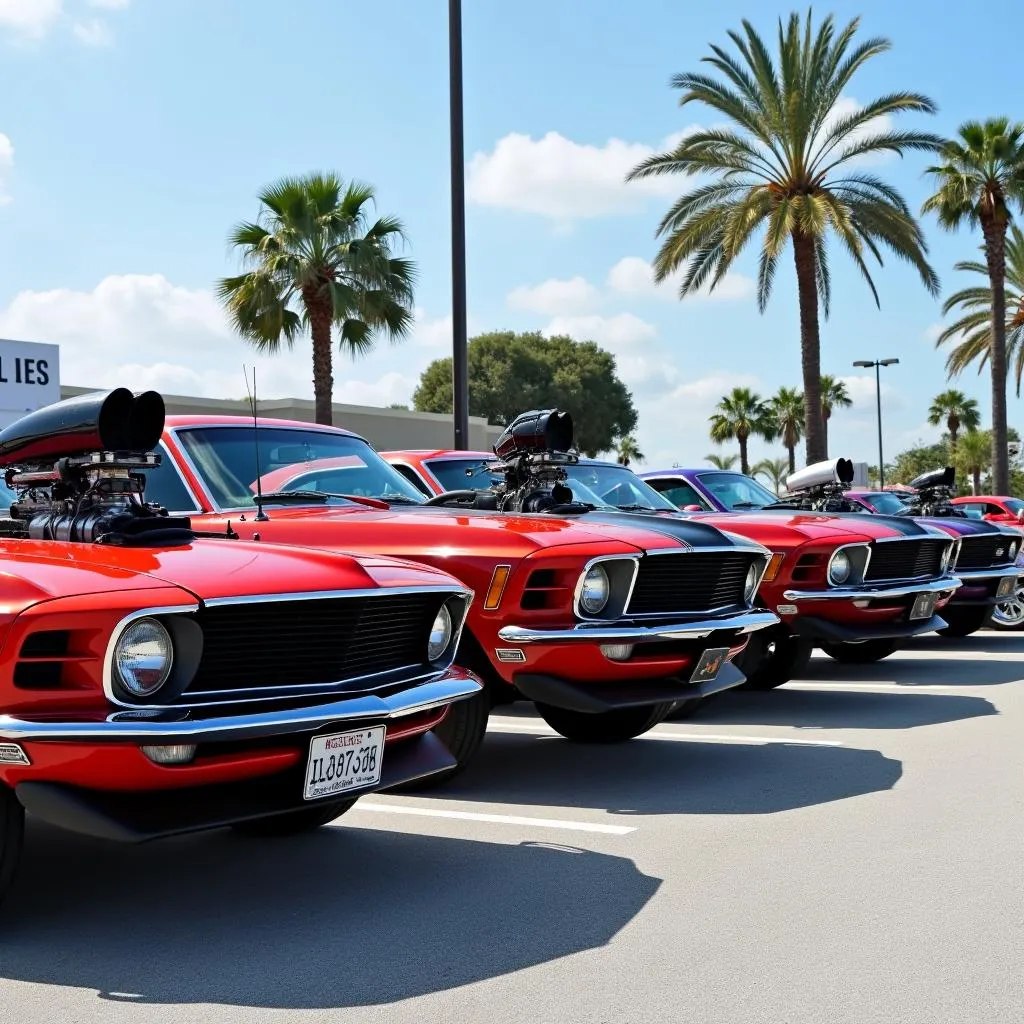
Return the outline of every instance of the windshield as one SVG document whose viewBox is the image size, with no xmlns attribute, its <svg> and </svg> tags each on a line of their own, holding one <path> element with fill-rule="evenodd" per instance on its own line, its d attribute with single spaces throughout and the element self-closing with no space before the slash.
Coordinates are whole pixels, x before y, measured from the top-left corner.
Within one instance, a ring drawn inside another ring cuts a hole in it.
<svg viewBox="0 0 1024 1024">
<path fill-rule="evenodd" d="M 897 494 L 892 492 L 873 492 L 860 495 L 877 513 L 888 515 L 906 511 L 906 501 Z"/>
<path fill-rule="evenodd" d="M 739 473 L 718 472 L 699 473 L 698 478 L 703 486 L 728 510 L 748 508 L 762 508 L 778 501 L 777 496 L 750 477 Z"/>
<path fill-rule="evenodd" d="M 1011 513 L 1016 514 L 1020 512 L 1024 507 L 1024 501 L 1014 498 L 1007 498 L 1004 503 L 1006 507 Z"/>
<path fill-rule="evenodd" d="M 489 460 L 448 458 L 426 461 L 426 466 L 445 491 L 468 490 L 489 490 L 503 482 L 501 475 L 488 470 Z"/>
<path fill-rule="evenodd" d="M 605 504 L 617 507 L 633 506 L 678 512 L 678 508 L 626 467 L 596 464 L 579 464 L 567 467 L 568 482 L 579 500 L 593 504 L 593 499 L 581 494 L 581 486 Z"/>
<path fill-rule="evenodd" d="M 255 432 L 259 446 L 259 469 L 263 492 L 309 490 L 422 503 L 423 495 L 386 462 L 362 439 L 347 435 L 299 428 L 261 427 Z M 219 508 L 230 509 L 254 506 L 257 472 L 256 452 L 253 427 L 182 428 L 176 435 Z"/>
</svg>

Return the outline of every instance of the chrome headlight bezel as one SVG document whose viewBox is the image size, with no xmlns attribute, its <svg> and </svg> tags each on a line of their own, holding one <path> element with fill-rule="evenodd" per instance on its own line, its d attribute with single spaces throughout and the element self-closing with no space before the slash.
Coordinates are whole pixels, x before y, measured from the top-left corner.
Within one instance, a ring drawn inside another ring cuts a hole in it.
<svg viewBox="0 0 1024 1024">
<path fill-rule="evenodd" d="M 851 578 L 853 570 L 853 563 L 848 553 L 844 549 L 839 549 L 834 552 L 829 561 L 826 573 L 829 586 L 841 586 L 847 583 Z"/>
<path fill-rule="evenodd" d="M 152 616 L 143 616 L 129 623 L 121 632 L 112 648 L 111 672 L 113 685 L 120 689 L 127 699 L 134 702 L 150 699 L 166 685 L 171 676 L 174 665 L 174 643 L 170 632 L 164 623 Z M 140 666 L 133 672 L 128 661 L 131 656 L 127 650 L 134 646 L 136 651 L 134 657 L 152 664 Z M 138 672 L 150 673 L 152 677 L 143 681 L 139 677 Z"/>
<path fill-rule="evenodd" d="M 432 664 L 441 660 L 449 650 L 455 635 L 454 622 L 446 601 L 439 609 L 428 634 L 427 643 L 427 660 Z"/>
<path fill-rule="evenodd" d="M 598 616 L 607 606 L 611 596 L 611 587 L 608 573 L 602 565 L 595 564 L 585 571 L 580 579 L 577 602 L 580 610 L 587 615 Z"/>
<path fill-rule="evenodd" d="M 765 565 L 760 565 L 756 560 L 751 562 L 744 584 L 744 600 L 748 605 L 752 604 L 757 593 Z"/>
</svg>

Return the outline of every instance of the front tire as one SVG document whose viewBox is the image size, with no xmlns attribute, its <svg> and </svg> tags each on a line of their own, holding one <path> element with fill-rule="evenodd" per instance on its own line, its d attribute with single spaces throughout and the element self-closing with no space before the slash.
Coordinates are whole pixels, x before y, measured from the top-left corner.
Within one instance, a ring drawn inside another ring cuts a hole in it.
<svg viewBox="0 0 1024 1024">
<path fill-rule="evenodd" d="M 24 810 L 14 793 L 9 787 L 0 784 L 0 903 L 12 887 L 21 856 L 24 834 Z"/>
<path fill-rule="evenodd" d="M 356 803 L 358 798 L 350 798 L 340 801 L 332 801 L 325 805 L 318 805 L 233 824 L 231 828 L 241 835 L 252 838 L 280 838 L 294 836 L 315 830 L 328 824 L 347 812 Z"/>
<path fill-rule="evenodd" d="M 778 630 L 771 630 L 768 636 L 763 636 L 764 631 L 751 637 L 746 647 L 735 662 L 747 678 L 737 689 L 766 691 L 781 686 L 805 671 L 810 661 L 814 645 L 804 638 Z"/>
<path fill-rule="evenodd" d="M 898 640 L 882 639 L 876 639 L 858 642 L 839 642 L 822 644 L 822 650 L 830 657 L 843 664 L 871 664 L 882 660 L 896 651 L 899 646 Z"/>
<path fill-rule="evenodd" d="M 989 619 L 988 625 L 992 628 L 999 630 L 1021 630 L 1024 626 L 1024 587 L 1019 585 L 1013 597 L 1008 601 L 995 606 Z"/>
<path fill-rule="evenodd" d="M 944 628 L 937 631 L 940 636 L 954 638 L 967 637 L 982 628 L 991 613 L 987 607 L 968 607 L 964 608 L 947 608 L 941 613 L 948 625 Z"/>
<path fill-rule="evenodd" d="M 664 720 L 671 711 L 674 701 L 636 708 L 624 708 L 602 713 L 588 713 L 573 711 L 537 702 L 537 711 L 548 725 L 565 738 L 574 742 L 592 744 L 607 744 L 623 742 L 642 735 Z"/>
</svg>

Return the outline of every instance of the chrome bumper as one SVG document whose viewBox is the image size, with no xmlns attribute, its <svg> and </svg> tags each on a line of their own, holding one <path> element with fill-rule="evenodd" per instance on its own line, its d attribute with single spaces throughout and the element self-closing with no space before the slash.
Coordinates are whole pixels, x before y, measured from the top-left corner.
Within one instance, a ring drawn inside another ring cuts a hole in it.
<svg viewBox="0 0 1024 1024">
<path fill-rule="evenodd" d="M 19 741 L 59 741 L 116 742 L 163 744 L 236 740 L 315 731 L 328 725 L 369 720 L 379 723 L 434 709 L 475 695 L 482 687 L 471 677 L 450 671 L 443 677 L 387 697 L 363 696 L 310 707 L 203 718 L 188 717 L 173 709 L 156 712 L 116 712 L 104 720 L 59 721 L 22 719 L 7 715 L 0 716 L 0 739 Z"/>
<path fill-rule="evenodd" d="M 581 623 L 571 629 L 545 630 L 510 625 L 500 628 L 498 635 L 502 641 L 514 644 L 543 643 L 637 643 L 704 638 L 718 631 L 731 631 L 741 635 L 776 625 L 780 620 L 773 612 L 758 610 L 721 618 L 652 626 Z"/>
<path fill-rule="evenodd" d="M 788 590 L 784 592 L 784 599 L 789 602 L 827 600 L 864 600 L 897 598 L 926 593 L 952 593 L 962 585 L 959 578 L 948 576 L 937 580 L 925 581 L 888 586 L 882 585 L 874 587 L 864 585 L 856 587 L 833 587 L 823 590 Z"/>
<path fill-rule="evenodd" d="M 968 582 L 1000 579 L 1008 577 L 1017 577 L 1021 575 L 1021 569 L 1015 565 L 1007 567 L 960 571 L 954 570 L 955 576 L 961 580 Z"/>
</svg>

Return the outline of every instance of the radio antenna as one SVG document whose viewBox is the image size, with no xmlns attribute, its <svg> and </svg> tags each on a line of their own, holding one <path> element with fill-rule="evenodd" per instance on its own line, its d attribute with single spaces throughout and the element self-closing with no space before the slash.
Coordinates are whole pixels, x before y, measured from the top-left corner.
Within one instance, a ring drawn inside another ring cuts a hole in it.
<svg viewBox="0 0 1024 1024">
<path fill-rule="evenodd" d="M 257 513 L 255 517 L 256 521 L 268 521 L 269 519 L 264 510 L 263 503 L 258 427 L 256 387 L 256 367 L 253 365 L 252 384 L 252 391 L 249 390 L 249 385 L 247 369 L 243 363 L 243 374 L 245 378 L 247 392 L 252 413 L 254 431 L 253 436 L 256 472 L 256 499 Z"/>
</svg>

